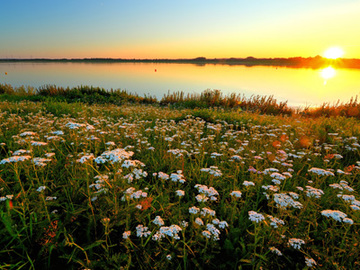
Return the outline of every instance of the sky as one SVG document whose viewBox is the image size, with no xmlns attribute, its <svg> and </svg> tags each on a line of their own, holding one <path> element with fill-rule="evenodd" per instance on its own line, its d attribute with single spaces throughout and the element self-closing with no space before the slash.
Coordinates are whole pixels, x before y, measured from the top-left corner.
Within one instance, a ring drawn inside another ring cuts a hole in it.
<svg viewBox="0 0 360 270">
<path fill-rule="evenodd" d="M 275 0 L 271 1 L 259 0 L 250 1 L 236 0 L 184 0 L 180 1 L 162 0 L 7 0 L 1 0 L 0 5 L 1 10 L 0 23 L 0 58 L 129 58 L 148 58 L 152 59 L 169 58 L 193 58 L 197 57 L 216 58 L 241 57 L 311 57 L 323 54 L 328 47 L 337 46 L 344 50 L 344 58 L 360 58 L 360 0 Z"/>
</svg>

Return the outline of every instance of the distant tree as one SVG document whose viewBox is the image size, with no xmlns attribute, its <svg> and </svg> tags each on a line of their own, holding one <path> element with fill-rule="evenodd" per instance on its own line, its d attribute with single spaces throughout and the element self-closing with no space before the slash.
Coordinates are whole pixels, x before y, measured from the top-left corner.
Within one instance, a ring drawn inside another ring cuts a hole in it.
<svg viewBox="0 0 360 270">
<path fill-rule="evenodd" d="M 198 57 L 192 60 L 196 61 L 206 61 L 206 57 Z"/>
</svg>

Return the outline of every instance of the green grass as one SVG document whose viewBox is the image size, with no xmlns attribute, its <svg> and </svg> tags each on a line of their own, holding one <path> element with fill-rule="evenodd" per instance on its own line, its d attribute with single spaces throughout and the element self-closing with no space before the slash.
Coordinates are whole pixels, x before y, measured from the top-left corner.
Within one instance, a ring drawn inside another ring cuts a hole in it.
<svg viewBox="0 0 360 270">
<path fill-rule="evenodd" d="M 315 259 L 318 269 L 355 269 L 359 267 L 359 231 L 360 211 L 353 206 L 359 205 L 360 145 L 360 126 L 357 118 L 335 117 L 274 116 L 223 108 L 173 108 L 148 105 L 126 105 L 70 103 L 52 99 L 38 102 L 27 101 L 0 101 L 0 269 L 246 269 L 306 269 L 305 258 Z M 321 214 L 327 209 L 342 211 L 354 224 L 334 220 Z M 189 213 L 191 207 L 215 211 L 215 216 Z M 249 211 L 255 211 L 265 218 L 258 223 L 250 220 Z M 288 244 L 292 237 L 306 242 L 297 249 Z M 286 207 L 279 207 L 278 196 L 294 201 Z M 136 230 L 140 224 L 148 228 L 148 233 L 139 238 Z M 316 167 L 334 175 L 319 175 L 309 170 Z M 270 167 L 276 169 L 283 179 L 276 181 L 276 175 L 267 172 Z M 108 151 L 119 149 L 111 158 L 117 158 L 117 162 L 112 162 Z M 158 215 L 164 221 L 162 226 L 153 222 Z M 169 176 L 173 174 L 174 179 L 161 179 L 161 172 Z M 241 191 L 241 198 L 231 195 L 233 191 Z M 184 191 L 184 197 L 176 196 L 176 190 Z M 175 180 L 180 176 L 186 179 L 184 183 Z M 169 233 L 169 228 L 177 230 L 177 235 Z M 214 176 L 215 169 L 215 165 L 221 174 Z M 275 229 L 272 219 L 280 223 Z M 23 161 L 9 162 L 20 157 Z M 273 252 L 277 250 L 281 252 L 281 257 Z"/>
<path fill-rule="evenodd" d="M 343 116 L 353 118 L 360 118 L 360 104 L 356 97 L 352 98 L 347 102 L 325 103 L 318 107 L 312 108 L 307 107 L 301 108 L 295 108 L 287 105 L 287 102 L 279 102 L 272 96 L 266 96 L 254 95 L 249 97 L 239 94 L 232 93 L 225 96 L 220 90 L 214 90 L 208 89 L 199 94 L 186 94 L 183 92 L 176 92 L 165 94 L 159 102 L 156 97 L 147 95 L 141 96 L 119 89 L 113 89 L 107 90 L 103 88 L 90 86 L 79 86 L 71 88 L 60 87 L 53 85 L 47 85 L 37 88 L 26 86 L 14 87 L 8 84 L 0 84 L 0 101 L 21 102 L 19 101 L 50 102 L 85 103 L 88 104 L 112 104 L 116 105 L 133 104 L 150 104 L 181 109 L 195 109 L 218 108 L 231 111 L 235 109 L 250 112 L 254 112 L 262 114 L 289 116 L 295 115 L 300 115 L 314 118 L 323 116 L 327 117 L 338 116 Z"/>
</svg>

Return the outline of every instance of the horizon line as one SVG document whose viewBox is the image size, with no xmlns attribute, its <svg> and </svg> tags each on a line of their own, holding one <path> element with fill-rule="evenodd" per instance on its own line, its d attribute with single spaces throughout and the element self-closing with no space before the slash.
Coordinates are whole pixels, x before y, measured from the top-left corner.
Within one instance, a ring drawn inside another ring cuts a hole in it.
<svg viewBox="0 0 360 270">
<path fill-rule="evenodd" d="M 139 58 L 131 57 L 133 58 L 111 57 L 78 57 L 80 58 L 72 57 L 62 57 L 58 58 L 44 57 L 12 57 L 14 56 L 8 57 L 1 57 L 0 60 L 85 60 L 98 59 L 121 60 L 200 60 L 198 61 L 205 60 L 229 60 L 233 59 L 246 60 L 258 60 L 293 59 L 307 59 L 320 58 L 330 60 L 360 60 L 360 58 L 349 58 L 341 57 L 334 59 L 327 58 L 320 55 L 310 56 L 306 57 L 302 56 L 280 57 L 256 57 L 252 56 L 242 57 L 215 57 L 209 58 L 202 56 L 190 58 Z"/>
</svg>

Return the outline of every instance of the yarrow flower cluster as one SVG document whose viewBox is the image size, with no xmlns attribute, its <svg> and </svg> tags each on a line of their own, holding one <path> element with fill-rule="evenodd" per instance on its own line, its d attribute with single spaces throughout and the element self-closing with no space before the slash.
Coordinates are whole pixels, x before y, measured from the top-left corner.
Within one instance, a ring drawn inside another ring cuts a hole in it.
<svg viewBox="0 0 360 270">
<path fill-rule="evenodd" d="M 279 256 L 282 256 L 283 255 L 280 250 L 274 247 L 270 247 L 269 250 L 273 253 Z"/>
<path fill-rule="evenodd" d="M 186 193 L 182 190 L 176 190 L 175 193 L 178 197 L 183 197 L 185 194 Z"/>
<path fill-rule="evenodd" d="M 157 173 L 154 173 L 154 176 L 156 176 L 161 179 L 164 180 L 168 180 L 169 179 L 169 175 L 165 173 L 161 172 Z"/>
<path fill-rule="evenodd" d="M 156 216 L 154 220 L 152 222 L 157 225 L 160 226 L 161 226 L 165 224 L 163 220 L 160 216 Z"/>
<path fill-rule="evenodd" d="M 248 212 L 249 216 L 249 219 L 253 222 L 259 223 L 265 220 L 265 217 L 263 215 L 258 213 L 254 211 L 250 211 Z"/>
<path fill-rule="evenodd" d="M 307 189 L 305 192 L 308 197 L 312 197 L 319 198 L 325 193 L 320 189 L 317 189 L 313 187 L 309 186 L 306 186 L 306 190 Z"/>
<path fill-rule="evenodd" d="M 274 217 L 270 215 L 267 215 L 267 216 L 270 220 L 270 225 L 275 228 L 278 228 L 279 225 L 284 225 L 285 223 L 284 221 L 278 218 Z"/>
<path fill-rule="evenodd" d="M 293 247 L 295 249 L 300 249 L 302 244 L 305 244 L 305 241 L 301 239 L 295 238 L 290 238 L 288 241 L 288 245 Z"/>
<path fill-rule="evenodd" d="M 313 267 L 317 265 L 316 261 L 315 260 L 311 258 L 305 257 L 305 264 L 309 267 Z"/>
<path fill-rule="evenodd" d="M 136 228 L 136 233 L 137 237 L 147 237 L 151 235 L 151 231 L 149 231 L 148 227 L 146 227 L 141 224 L 139 224 Z"/>
<path fill-rule="evenodd" d="M 183 229 L 179 226 L 174 224 L 168 227 L 166 226 L 159 227 L 161 228 L 152 236 L 152 240 L 157 241 L 159 241 L 166 236 L 170 237 L 176 240 L 179 240 L 180 238 L 181 237 L 177 234 Z"/>
<path fill-rule="evenodd" d="M 198 214 L 200 210 L 200 209 L 194 206 L 189 208 L 189 213 L 192 214 Z"/>
<path fill-rule="evenodd" d="M 128 174 L 124 176 L 124 179 L 127 180 L 128 183 L 132 183 L 134 179 L 137 180 L 144 178 L 148 175 L 146 171 L 141 170 L 143 169 L 134 168 L 131 173 Z"/>
<path fill-rule="evenodd" d="M 341 179 L 340 184 L 335 183 L 331 184 L 329 184 L 329 186 L 335 189 L 337 189 L 344 190 L 344 189 L 350 192 L 352 192 L 355 190 L 349 186 L 348 187 L 348 182 L 343 180 L 342 181 Z"/>
<path fill-rule="evenodd" d="M 41 192 L 45 190 L 46 188 L 46 186 L 41 186 L 39 187 L 38 188 L 36 191 L 38 192 Z"/>
<path fill-rule="evenodd" d="M 27 136 L 37 136 L 37 133 L 31 131 L 27 131 L 22 133 L 18 136 L 24 137 Z"/>
<path fill-rule="evenodd" d="M 217 241 L 220 240 L 220 231 L 212 224 L 208 223 L 206 226 L 207 230 L 203 231 L 203 235 L 207 238 L 212 238 L 213 241 Z"/>
<path fill-rule="evenodd" d="M 113 150 L 103 152 L 100 156 L 94 159 L 95 162 L 101 164 L 99 163 L 104 163 L 108 162 L 117 163 L 121 162 L 126 159 L 128 159 L 135 153 L 131 151 L 127 151 L 121 148 L 118 148 Z"/>
<path fill-rule="evenodd" d="M 330 217 L 337 221 L 346 223 L 353 224 L 353 220 L 349 218 L 346 217 L 348 216 L 344 213 L 338 210 L 328 210 L 330 209 L 321 211 L 321 214 L 326 217 Z"/>
<path fill-rule="evenodd" d="M 280 188 L 278 187 L 280 186 L 268 185 L 262 185 L 262 188 L 266 190 L 269 190 L 273 192 L 278 192 Z"/>
<path fill-rule="evenodd" d="M 205 185 L 197 184 L 196 183 L 195 187 L 198 191 L 200 194 L 196 196 L 197 201 L 200 202 L 204 202 L 208 200 L 208 198 L 213 201 L 215 201 L 217 200 L 217 196 L 220 194 L 214 189 L 216 188 L 210 187 L 210 188 Z"/>
<path fill-rule="evenodd" d="M 177 173 L 171 173 L 170 177 L 168 178 L 173 182 L 177 182 L 182 183 L 182 184 L 186 182 L 186 181 L 183 174 L 182 175 L 182 170 L 178 170 Z"/>
<path fill-rule="evenodd" d="M 125 168 L 136 167 L 140 167 L 138 166 L 144 167 L 145 165 L 145 164 L 138 160 L 124 160 L 121 166 Z"/>
<path fill-rule="evenodd" d="M 243 184 L 245 186 L 255 186 L 255 183 L 251 181 L 244 181 Z"/>
<path fill-rule="evenodd" d="M 77 162 L 82 163 L 84 163 L 95 158 L 93 154 L 87 154 L 89 155 L 85 155 L 81 157 L 81 158 L 77 160 Z"/>
<path fill-rule="evenodd" d="M 72 122 L 71 121 L 66 124 L 64 125 L 70 129 L 79 129 L 81 127 L 85 127 L 86 125 L 87 124 L 83 124 Z"/>
<path fill-rule="evenodd" d="M 188 152 L 186 150 L 182 149 L 171 149 L 166 152 L 173 154 L 176 157 L 178 158 L 183 156 L 184 154 L 188 154 Z"/>
<path fill-rule="evenodd" d="M 25 156 L 12 156 L 8 158 L 6 158 L 0 161 L 0 164 L 13 163 L 25 161 L 31 159 L 31 156 L 27 156 L 29 155 Z"/>
<path fill-rule="evenodd" d="M 314 167 L 310 169 L 307 171 L 318 175 L 327 176 L 335 176 L 333 172 L 323 169 Z"/>
<path fill-rule="evenodd" d="M 131 233 L 131 231 L 125 231 L 123 234 L 123 239 L 128 239 L 130 237 Z"/>
<path fill-rule="evenodd" d="M 200 214 L 203 216 L 208 216 L 206 215 L 215 216 L 216 214 L 216 212 L 215 211 L 205 207 L 203 209 L 202 207 Z"/>
<path fill-rule="evenodd" d="M 229 194 L 232 196 L 236 198 L 240 198 L 242 195 L 241 191 L 233 191 Z"/>
<path fill-rule="evenodd" d="M 32 141 L 31 140 L 31 145 L 34 146 L 45 146 L 48 144 L 46 142 Z"/>
<path fill-rule="evenodd" d="M 32 161 L 35 165 L 36 166 L 42 166 L 42 167 L 47 165 L 48 164 L 46 163 L 51 161 L 51 159 L 49 159 L 37 157 L 38 158 L 33 158 Z"/>
<path fill-rule="evenodd" d="M 142 197 L 147 197 L 147 192 L 143 192 L 142 190 L 135 191 L 135 188 L 131 187 L 124 191 L 124 195 L 122 196 L 121 200 L 124 201 L 129 198 L 130 199 L 138 199 Z"/>
<path fill-rule="evenodd" d="M 285 193 L 278 193 L 274 194 L 274 200 L 276 204 L 276 207 L 285 209 L 290 206 L 296 208 L 300 209 L 304 206 L 299 202 L 294 200 L 295 194 L 298 195 L 295 193 L 289 193 L 289 195 Z"/>
<path fill-rule="evenodd" d="M 205 224 L 204 223 L 202 219 L 198 217 L 195 219 L 195 223 L 201 226 Z"/>
<path fill-rule="evenodd" d="M 271 178 L 282 181 L 286 179 L 286 176 L 283 175 L 277 172 L 273 172 L 270 176 Z"/>
<path fill-rule="evenodd" d="M 199 170 L 202 172 L 208 172 L 209 174 L 215 176 L 213 177 L 218 177 L 222 176 L 222 172 L 219 170 L 217 166 L 210 166 L 210 168 L 203 168 Z"/>
</svg>

